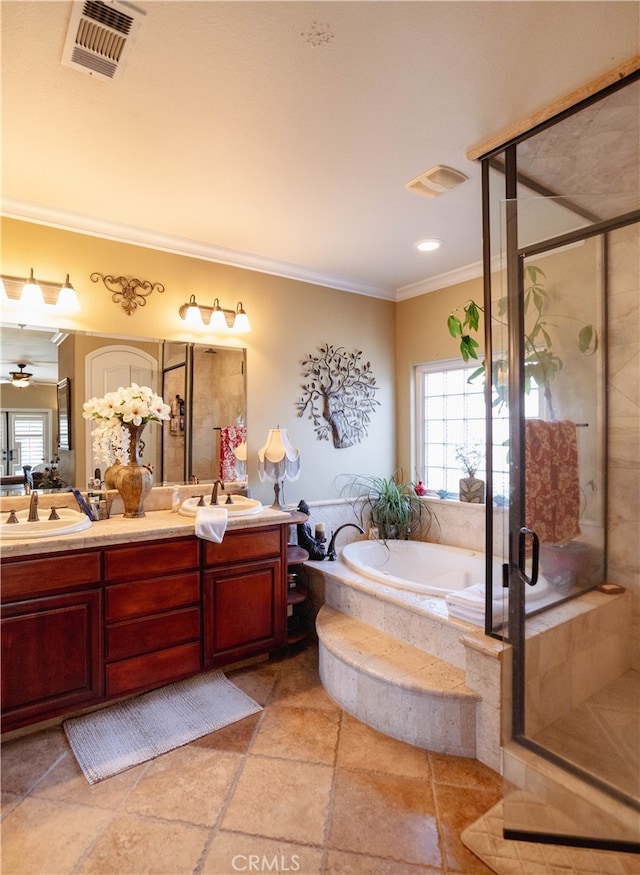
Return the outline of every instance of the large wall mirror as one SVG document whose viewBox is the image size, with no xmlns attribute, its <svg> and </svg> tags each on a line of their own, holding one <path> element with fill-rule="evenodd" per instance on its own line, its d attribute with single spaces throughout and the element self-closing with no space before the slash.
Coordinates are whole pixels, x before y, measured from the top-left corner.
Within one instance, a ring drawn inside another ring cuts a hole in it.
<svg viewBox="0 0 640 875">
<path fill-rule="evenodd" d="M 244 349 L 149 339 L 113 337 L 83 332 L 0 325 L 0 470 L 2 493 L 22 490 L 25 464 L 44 476 L 43 489 L 52 481 L 85 489 L 89 478 L 95 475 L 90 436 L 91 424 L 82 418 L 82 405 L 88 398 L 132 382 L 153 386 L 172 407 L 171 421 L 146 428 L 144 458 L 154 466 L 155 484 L 213 480 L 225 473 L 232 480 L 227 457 L 246 437 L 246 353 Z M 61 448 L 59 397 L 59 384 L 65 380 L 70 449 Z M 11 384 L 10 374 L 19 370 L 20 363 L 31 376 L 27 387 L 18 388 Z"/>
</svg>

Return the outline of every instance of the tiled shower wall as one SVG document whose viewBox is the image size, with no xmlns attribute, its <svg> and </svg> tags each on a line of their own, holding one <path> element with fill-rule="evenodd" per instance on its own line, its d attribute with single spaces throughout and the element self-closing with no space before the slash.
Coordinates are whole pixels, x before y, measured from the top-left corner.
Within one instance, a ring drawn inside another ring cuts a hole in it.
<svg viewBox="0 0 640 875">
<path fill-rule="evenodd" d="M 611 234 L 609 249 L 609 349 L 608 401 L 609 405 L 608 504 L 609 582 L 620 584 L 632 592 L 632 625 L 630 646 L 633 669 L 640 670 L 640 654 L 637 644 L 640 628 L 640 496 L 640 291 L 638 267 L 640 263 L 640 225 L 636 223 Z"/>
</svg>

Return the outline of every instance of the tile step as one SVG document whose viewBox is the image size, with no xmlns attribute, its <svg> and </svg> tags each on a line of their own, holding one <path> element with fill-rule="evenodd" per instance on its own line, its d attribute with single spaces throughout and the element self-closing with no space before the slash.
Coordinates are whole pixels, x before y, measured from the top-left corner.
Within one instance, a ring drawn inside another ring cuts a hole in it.
<svg viewBox="0 0 640 875">
<path fill-rule="evenodd" d="M 481 698 L 466 686 L 464 671 L 365 623 L 326 605 L 320 609 L 316 620 L 320 657 L 320 676 L 325 689 L 346 710 L 358 719 L 378 730 L 408 743 L 440 752 L 473 757 L 476 753 L 475 745 L 476 709 Z"/>
</svg>

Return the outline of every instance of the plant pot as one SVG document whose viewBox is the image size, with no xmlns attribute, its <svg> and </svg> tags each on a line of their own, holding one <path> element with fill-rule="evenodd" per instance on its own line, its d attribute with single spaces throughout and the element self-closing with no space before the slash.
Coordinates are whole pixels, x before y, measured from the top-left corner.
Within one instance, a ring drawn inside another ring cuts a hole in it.
<svg viewBox="0 0 640 875">
<path fill-rule="evenodd" d="M 567 588 L 573 585 L 588 585 L 593 575 L 594 558 L 591 549 L 588 544 L 578 541 L 569 541 L 556 544 L 540 544 L 540 568 L 543 575 L 550 584 L 562 588 Z"/>
<path fill-rule="evenodd" d="M 475 477 L 468 477 L 459 479 L 459 496 L 461 502 L 484 504 L 485 499 L 485 482 Z"/>
</svg>

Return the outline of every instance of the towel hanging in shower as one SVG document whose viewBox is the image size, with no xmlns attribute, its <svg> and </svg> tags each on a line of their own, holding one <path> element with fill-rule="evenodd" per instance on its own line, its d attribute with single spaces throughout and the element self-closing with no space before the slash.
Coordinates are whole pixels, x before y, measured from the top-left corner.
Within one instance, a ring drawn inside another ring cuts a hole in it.
<svg viewBox="0 0 640 875">
<path fill-rule="evenodd" d="M 528 419 L 525 423 L 525 518 L 526 526 L 535 532 L 543 543 L 559 543 L 579 535 L 580 496 L 576 424 L 570 421 L 550 422 L 538 419 Z"/>
</svg>

